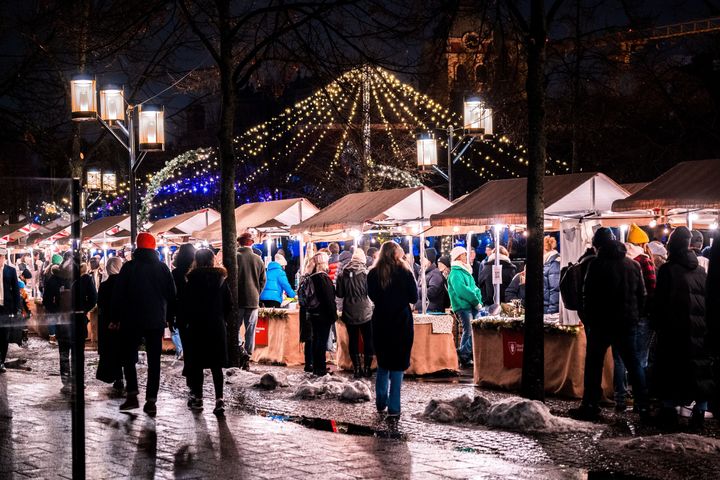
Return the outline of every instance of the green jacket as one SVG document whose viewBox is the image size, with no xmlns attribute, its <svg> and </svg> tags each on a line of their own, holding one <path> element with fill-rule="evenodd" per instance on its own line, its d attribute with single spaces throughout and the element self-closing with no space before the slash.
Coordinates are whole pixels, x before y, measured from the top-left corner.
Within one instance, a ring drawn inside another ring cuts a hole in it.
<svg viewBox="0 0 720 480">
<path fill-rule="evenodd" d="M 480 289 L 476 285 L 471 273 L 461 266 L 453 265 L 449 274 L 448 281 L 448 291 L 452 309 L 455 313 L 460 310 L 465 310 L 477 307 L 478 305 L 482 304 L 482 297 Z"/>
</svg>

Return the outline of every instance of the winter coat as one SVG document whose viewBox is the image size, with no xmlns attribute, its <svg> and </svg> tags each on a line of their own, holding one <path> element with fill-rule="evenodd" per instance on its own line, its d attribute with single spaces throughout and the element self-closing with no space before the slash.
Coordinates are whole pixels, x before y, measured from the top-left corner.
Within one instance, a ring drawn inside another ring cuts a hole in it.
<svg viewBox="0 0 720 480">
<path fill-rule="evenodd" d="M 494 255 L 490 255 L 487 262 L 483 263 L 482 269 L 478 276 L 478 285 L 481 290 L 484 305 L 492 305 L 494 302 L 494 286 L 492 282 L 492 269 L 494 265 Z M 500 303 L 506 303 L 506 290 L 515 275 L 517 268 L 506 255 L 500 255 L 500 264 L 502 268 L 502 282 L 500 288 Z"/>
<path fill-rule="evenodd" d="M 17 273 L 14 268 L 6 264 L 2 269 L 3 295 L 4 299 L 3 306 L 5 312 L 0 318 L 0 326 L 7 319 L 7 315 L 15 315 L 21 307 L 20 289 L 19 289 Z"/>
<path fill-rule="evenodd" d="M 626 246 L 618 241 L 614 241 L 600 249 L 598 254 L 588 265 L 583 288 L 583 299 L 584 317 L 583 321 L 589 332 L 599 330 L 613 334 L 621 334 L 625 332 L 631 332 L 637 325 L 645 297 L 645 290 L 639 264 L 626 257 Z"/>
<path fill-rule="evenodd" d="M 332 262 L 334 261 L 329 262 L 328 266 L 329 268 L 327 273 L 333 283 L 334 283 L 337 277 L 339 269 L 340 269 L 340 265 L 339 261 L 335 260 L 337 261 Z"/>
<path fill-rule="evenodd" d="M 656 302 L 651 319 L 651 327 L 656 331 L 656 345 L 651 387 L 660 399 L 673 400 L 684 404 L 694 400 L 708 400 L 713 391 L 712 368 L 706 345 L 707 335 L 705 293 L 707 275 L 698 262 L 695 253 L 688 249 L 669 253 L 668 261 L 659 270 L 656 291 Z"/>
<path fill-rule="evenodd" d="M 568 309 L 577 311 L 580 319 L 584 319 L 583 295 L 584 283 L 588 267 L 592 261 L 596 258 L 596 251 L 592 248 L 588 248 L 578 260 L 578 262 L 569 266 L 562 275 L 560 284 L 561 294 L 565 305 Z"/>
<path fill-rule="evenodd" d="M 645 311 L 648 311 L 651 307 L 652 299 L 653 301 L 656 285 L 656 272 L 654 262 L 641 248 L 632 244 L 627 244 L 628 254 L 627 252 L 628 257 L 636 261 L 640 265 L 647 296 L 646 298 Z"/>
<path fill-rule="evenodd" d="M 454 261 L 451 265 L 451 270 L 448 279 L 448 292 L 450 299 L 452 310 L 455 312 L 472 309 L 482 304 L 482 295 L 481 291 L 476 285 L 471 273 L 466 265 L 460 262 Z"/>
<path fill-rule="evenodd" d="M 282 304 L 283 296 L 283 291 L 289 298 L 294 298 L 296 295 L 289 283 L 286 273 L 280 264 L 273 261 L 268 264 L 265 287 L 260 295 L 260 300 L 272 300 Z"/>
<path fill-rule="evenodd" d="M 45 281 L 45 286 L 43 292 L 43 296 L 42 300 L 43 306 L 48 314 L 55 314 L 60 312 L 60 298 L 61 290 L 66 284 L 65 280 L 60 278 L 59 274 L 55 273 L 49 275 Z"/>
<path fill-rule="evenodd" d="M 74 307 L 75 311 L 75 321 L 81 322 L 82 330 L 81 335 L 83 339 L 87 338 L 87 323 L 89 323 L 87 313 L 95 307 L 97 303 L 97 292 L 91 277 L 87 274 L 77 277 L 79 270 L 78 265 L 72 266 L 63 263 L 63 268 L 60 278 L 64 280 L 63 284 L 60 290 L 59 303 L 61 312 L 71 312 Z M 56 331 L 56 335 L 59 342 L 70 342 L 74 334 L 71 323 L 61 322 L 57 326 Z M 69 289 L 66 288 L 72 278 L 77 278 L 71 285 Z M 73 306 L 73 299 L 77 299 L 77 305 Z"/>
<path fill-rule="evenodd" d="M 260 256 L 256 255 L 250 247 L 240 247 L 237 254 L 238 270 L 238 307 L 244 309 L 257 309 L 259 306 L 259 297 L 266 284 L 266 275 L 264 263 Z"/>
<path fill-rule="evenodd" d="M 133 254 L 133 259 L 123 265 L 118 275 L 113 294 L 113 308 L 117 313 L 117 319 L 123 331 L 136 333 L 145 330 L 157 330 L 164 329 L 167 324 L 172 324 L 176 298 L 176 289 L 172 275 L 168 267 L 161 261 L 155 250 L 137 248 Z"/>
<path fill-rule="evenodd" d="M 352 259 L 343 269 L 336 281 L 336 296 L 342 300 L 342 321 L 349 325 L 361 325 L 371 320 L 373 307 L 368 295 L 367 288 L 367 269 L 364 263 Z"/>
<path fill-rule="evenodd" d="M 115 274 L 109 276 L 105 281 L 101 283 L 98 292 L 97 307 L 98 305 L 98 348 L 99 360 L 96 374 L 96 378 L 106 383 L 110 383 L 123 378 L 122 368 L 121 345 L 121 340 L 118 332 L 109 329 L 109 325 L 115 322 L 115 315 L 112 307 L 115 284 L 119 274 Z"/>
<path fill-rule="evenodd" d="M 309 276 L 313 283 L 315 294 L 319 302 L 319 306 L 313 309 L 309 308 L 307 310 L 308 317 L 312 323 L 327 324 L 333 324 L 337 319 L 337 314 L 335 298 L 335 288 L 332 281 L 326 272 L 318 272 Z"/>
<path fill-rule="evenodd" d="M 446 280 L 438 268 L 432 263 L 425 271 L 427 302 L 427 312 L 444 312 L 447 298 Z M 415 306 L 417 312 L 422 312 L 422 291 L 421 276 L 418 276 L 418 301 Z"/>
<path fill-rule="evenodd" d="M 706 291 L 706 323 L 708 330 L 709 350 L 716 360 L 717 371 L 720 375 L 720 238 L 716 237 L 709 254 L 709 268 L 707 276 Z M 718 378 L 718 387 L 720 387 L 720 378 Z"/>
<path fill-rule="evenodd" d="M 523 306 L 525 303 L 525 286 L 524 282 L 521 283 L 523 273 L 522 272 L 515 275 L 505 291 L 505 301 L 510 302 L 513 300 L 520 300 Z"/>
<path fill-rule="evenodd" d="M 545 254 L 543 269 L 543 273 L 544 281 L 543 285 L 544 297 L 544 313 L 547 314 L 559 313 L 560 287 L 560 276 L 561 272 L 560 261 L 560 256 L 557 251 L 553 250 Z"/>
<path fill-rule="evenodd" d="M 228 353 L 226 327 L 226 318 L 232 313 L 232 301 L 230 289 L 226 281 L 226 271 L 222 268 L 206 267 L 191 270 L 187 275 L 188 281 L 179 300 L 180 308 L 186 312 L 188 321 L 186 339 L 183 345 L 183 349 L 186 367 L 190 369 L 220 368 L 228 366 Z"/>
<path fill-rule="evenodd" d="M 374 305 L 372 319 L 373 339 L 378 365 L 385 369 L 393 371 L 403 371 L 409 368 L 411 351 L 414 339 L 414 324 L 410 305 L 417 302 L 417 288 L 412 271 L 399 267 L 392 273 L 389 285 L 384 289 L 380 284 L 377 269 L 371 269 L 368 275 L 368 294 Z"/>
<path fill-rule="evenodd" d="M 176 288 L 176 305 L 178 305 L 177 299 L 184 297 L 184 290 L 187 284 L 187 280 L 186 276 L 190 268 L 179 268 L 175 267 L 171 272 Z M 184 333 L 184 328 L 186 328 L 188 320 L 187 317 L 187 313 L 180 308 L 176 308 L 174 314 L 174 322 L 169 326 L 172 328 L 178 328 L 181 336 L 181 341 L 183 341 Z"/>
</svg>

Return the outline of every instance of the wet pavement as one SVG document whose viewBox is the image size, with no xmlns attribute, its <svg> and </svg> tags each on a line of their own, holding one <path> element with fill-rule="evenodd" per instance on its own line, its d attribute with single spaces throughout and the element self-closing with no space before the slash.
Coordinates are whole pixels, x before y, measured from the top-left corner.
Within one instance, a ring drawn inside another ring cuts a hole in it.
<svg viewBox="0 0 720 480">
<path fill-rule="evenodd" d="M 122 399 L 110 398 L 108 386 L 94 380 L 96 357 L 88 351 L 87 406 L 88 478 L 206 478 L 220 473 L 239 478 L 676 478 L 720 478 L 720 451 L 686 452 L 671 453 L 619 447 L 608 440 L 659 433 L 640 424 L 632 413 L 606 415 L 605 422 L 582 431 L 537 433 L 504 431 L 477 426 L 437 424 L 420 417 L 429 400 L 479 395 L 495 400 L 509 397 L 509 393 L 476 389 L 468 376 L 439 380 L 408 380 L 403 387 L 403 415 L 397 424 L 379 417 L 372 402 L 351 404 L 332 399 L 301 400 L 293 397 L 293 387 L 267 391 L 252 387 L 264 372 L 284 372 L 292 386 L 309 377 L 301 369 L 253 364 L 251 373 L 239 372 L 228 378 L 225 395 L 230 407 L 225 419 L 218 421 L 209 409 L 200 414 L 192 414 L 185 405 L 184 378 L 179 375 L 183 364 L 165 355 L 158 416 L 154 421 L 138 410 L 136 414 L 122 414 L 116 409 Z M 57 349 L 38 339 L 31 339 L 29 349 L 11 348 L 11 356 L 26 358 L 30 371 L 11 370 L 0 378 L 0 407 L 3 393 L 14 412 L 13 420 L 0 419 L 0 478 L 69 478 L 70 466 L 70 413 L 68 400 L 60 394 L 57 372 Z M 575 402 L 550 398 L 547 403 L 555 414 L 564 415 Z M 705 436 L 717 437 L 717 428 L 711 425 Z M 206 399 L 213 399 L 211 384 L 208 377 Z"/>
</svg>

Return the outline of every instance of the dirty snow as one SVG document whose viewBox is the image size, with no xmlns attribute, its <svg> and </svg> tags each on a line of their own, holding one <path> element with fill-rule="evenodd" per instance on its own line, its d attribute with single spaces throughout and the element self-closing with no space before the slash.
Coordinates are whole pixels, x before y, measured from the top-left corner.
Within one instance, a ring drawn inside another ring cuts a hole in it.
<svg viewBox="0 0 720 480">
<path fill-rule="evenodd" d="M 632 451 L 644 455 L 650 453 L 666 454 L 670 453 L 675 454 L 698 455 L 702 456 L 710 454 L 715 455 L 720 454 L 720 439 L 713 438 L 687 433 L 676 433 L 672 434 L 665 434 L 640 437 L 622 438 L 616 438 L 604 440 L 604 446 L 614 449 L 618 449 L 628 452 Z"/>
<path fill-rule="evenodd" d="M 327 375 L 322 377 L 305 380 L 297 387 L 293 396 L 296 398 L 306 399 L 325 398 L 336 398 L 350 402 L 370 401 L 370 389 L 368 384 L 360 380 L 353 381 L 340 376 L 333 376 Z"/>
</svg>

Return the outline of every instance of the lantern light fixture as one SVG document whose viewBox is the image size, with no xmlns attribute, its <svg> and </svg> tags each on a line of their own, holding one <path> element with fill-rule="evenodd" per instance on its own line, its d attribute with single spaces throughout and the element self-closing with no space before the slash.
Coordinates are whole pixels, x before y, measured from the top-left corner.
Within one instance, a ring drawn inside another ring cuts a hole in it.
<svg viewBox="0 0 720 480">
<path fill-rule="evenodd" d="M 120 121 L 124 121 L 125 117 L 125 106 L 124 93 L 122 88 L 115 85 L 107 85 L 100 90 L 100 115 L 101 119 L 110 125 L 114 125 Z"/>
<path fill-rule="evenodd" d="M 142 151 L 164 151 L 164 110 L 162 106 L 156 105 L 140 105 L 139 110 L 139 149 Z"/>
<path fill-rule="evenodd" d="M 437 165 L 437 143 L 435 136 L 432 132 L 422 132 L 417 135 L 417 166 L 422 167 Z"/>
<path fill-rule="evenodd" d="M 493 134 L 493 126 L 492 109 L 487 107 L 484 101 L 476 96 L 465 98 L 464 105 L 463 118 L 464 128 L 469 135 L 483 135 L 490 138 Z"/>
<path fill-rule="evenodd" d="M 74 121 L 85 121 L 95 119 L 97 114 L 96 97 L 96 82 L 94 77 L 83 74 L 74 76 L 70 81 L 71 99 L 71 116 Z"/>
<path fill-rule="evenodd" d="M 98 191 L 102 189 L 102 175 L 100 170 L 88 170 L 86 174 L 86 186 L 88 190 L 94 191 Z"/>
</svg>

